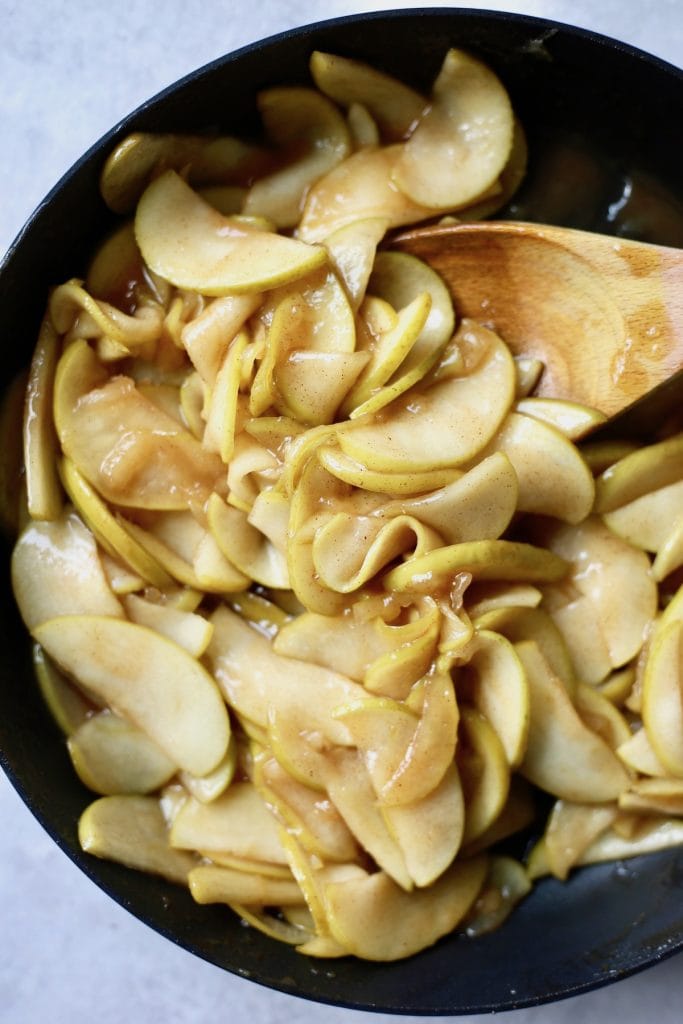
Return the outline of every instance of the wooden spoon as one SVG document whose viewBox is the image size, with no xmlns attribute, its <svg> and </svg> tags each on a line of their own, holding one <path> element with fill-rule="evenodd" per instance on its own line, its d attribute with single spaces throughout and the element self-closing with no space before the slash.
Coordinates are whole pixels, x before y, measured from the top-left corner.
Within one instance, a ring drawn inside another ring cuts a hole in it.
<svg viewBox="0 0 683 1024">
<path fill-rule="evenodd" d="M 546 365 L 536 394 L 567 399 L 593 406 L 611 418 L 683 368 L 683 251 L 565 228 L 522 222 L 486 221 L 413 229 L 392 238 L 392 248 L 414 254 L 432 266 L 446 281 L 459 314 L 479 320 L 497 331 L 514 353 L 539 358 Z"/>
</svg>

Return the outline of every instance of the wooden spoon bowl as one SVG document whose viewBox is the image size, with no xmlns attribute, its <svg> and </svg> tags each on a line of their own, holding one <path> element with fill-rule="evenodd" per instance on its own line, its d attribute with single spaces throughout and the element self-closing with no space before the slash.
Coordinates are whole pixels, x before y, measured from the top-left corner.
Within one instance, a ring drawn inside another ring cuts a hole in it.
<svg viewBox="0 0 683 1024">
<path fill-rule="evenodd" d="M 611 418 L 683 368 L 683 250 L 643 243 L 572 229 L 516 221 L 485 221 L 426 227 L 400 233 L 392 239 L 392 247 L 421 258 L 441 274 L 450 289 L 458 314 L 479 320 L 497 331 L 515 353 L 538 358 L 546 365 L 536 393 L 588 404 Z"/>
</svg>

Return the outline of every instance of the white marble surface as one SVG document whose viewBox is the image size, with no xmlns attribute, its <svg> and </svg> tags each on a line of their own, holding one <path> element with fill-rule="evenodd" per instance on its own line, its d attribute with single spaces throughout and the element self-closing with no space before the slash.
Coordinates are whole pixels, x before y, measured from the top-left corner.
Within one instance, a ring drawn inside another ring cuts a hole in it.
<svg viewBox="0 0 683 1024">
<path fill-rule="evenodd" d="M 136 105 L 183 74 L 243 44 L 272 33 L 323 18 L 390 5 L 343 0 L 262 0 L 257 4 L 227 3 L 222 0 L 129 0 L 124 4 L 87 0 L 69 4 L 54 0 L 26 3 L 0 0 L 0 136 L 4 144 L 0 167 L 0 251 L 4 251 L 33 208 L 79 154 Z M 347 1024 L 380 1021 L 381 1016 L 323 1007 L 264 989 L 205 964 L 156 935 L 95 888 L 50 841 L 0 773 L 0 1023 L 5 1024 L 80 1024 L 84 1022 L 141 1024 L 153 1019 L 175 1024 L 250 1020 L 251 1024 Z M 500 1015 L 501 1024 L 579 1024 L 600 1019 L 605 1024 L 637 1024 L 654 1019 L 660 1024 L 680 1024 L 683 1001 L 683 973 L 679 956 L 617 985 L 551 1006 Z M 683 9 L 680 0 L 530 0 L 523 4 L 490 1 L 485 7 L 545 16 L 613 35 L 679 65 L 683 62 Z M 465 7 L 472 4 L 433 5 Z"/>
</svg>

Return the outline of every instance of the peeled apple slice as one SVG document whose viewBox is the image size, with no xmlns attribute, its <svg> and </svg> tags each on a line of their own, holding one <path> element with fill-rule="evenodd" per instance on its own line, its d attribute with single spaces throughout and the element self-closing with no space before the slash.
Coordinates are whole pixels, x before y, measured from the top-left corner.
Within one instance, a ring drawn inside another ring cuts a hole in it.
<svg viewBox="0 0 683 1024">
<path fill-rule="evenodd" d="M 512 147 L 514 118 L 507 91 L 492 70 L 475 58 L 458 49 L 450 49 L 432 90 L 432 100 L 406 143 L 394 169 L 393 178 L 398 187 L 415 202 L 437 208 L 457 209 L 470 203 L 494 184 L 506 164 Z"/>
<path fill-rule="evenodd" d="M 361 420 L 338 434 L 339 443 L 344 453 L 374 471 L 402 473 L 460 466 L 482 451 L 498 429 L 513 400 L 515 383 L 514 363 L 508 349 L 496 335 L 472 321 L 463 321 L 461 332 L 470 334 L 480 342 L 485 353 L 476 368 L 465 376 L 446 379 L 399 399 L 368 425 Z"/>
<path fill-rule="evenodd" d="M 230 737 L 230 723 L 226 709 L 215 682 L 204 668 L 181 647 L 147 628 L 114 618 L 82 614 L 52 618 L 34 630 L 35 638 L 61 667 L 109 705 L 143 729 L 178 766 L 198 775 L 209 773 L 225 755 Z"/>
<path fill-rule="evenodd" d="M 605 513 L 629 503 L 649 492 L 657 490 L 677 481 L 683 476 L 683 434 L 678 434 L 662 442 L 637 449 L 621 458 L 603 472 L 596 482 L 596 512 Z"/>
<path fill-rule="evenodd" d="M 197 863 L 196 858 L 187 852 L 175 850 L 169 846 L 166 823 L 157 799 L 149 796 L 125 795 L 114 795 L 100 798 L 88 807 L 79 820 L 78 835 L 81 847 L 87 853 L 123 864 L 128 867 L 159 875 L 173 882 L 186 884 L 189 872 Z"/>
<path fill-rule="evenodd" d="M 285 236 L 250 228 L 245 223 L 224 217 L 202 199 L 173 171 L 166 171 L 146 189 L 137 207 L 135 226 L 136 238 L 145 262 L 156 273 L 178 287 L 190 289 L 206 295 L 217 295 L 255 291 L 277 286 L 300 277 L 324 263 L 327 256 L 323 248 L 308 245 Z"/>
<path fill-rule="evenodd" d="M 363 878 L 329 883 L 323 889 L 329 927 L 333 937 L 352 954 L 367 960 L 388 961 L 402 959 L 431 945 L 455 928 L 473 904 L 485 880 L 488 864 L 487 857 L 479 857 L 455 863 L 430 887 L 406 893 L 382 871 Z"/>
</svg>

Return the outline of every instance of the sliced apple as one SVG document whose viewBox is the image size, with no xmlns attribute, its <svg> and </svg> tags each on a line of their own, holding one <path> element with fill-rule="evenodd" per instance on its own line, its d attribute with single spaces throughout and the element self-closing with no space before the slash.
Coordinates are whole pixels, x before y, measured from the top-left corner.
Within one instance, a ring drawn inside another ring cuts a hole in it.
<svg viewBox="0 0 683 1024">
<path fill-rule="evenodd" d="M 145 262 L 156 273 L 178 287 L 190 289 L 208 295 L 262 291 L 301 277 L 326 261 L 326 250 L 284 236 L 248 227 L 245 223 L 224 217 L 202 199 L 173 171 L 167 171 L 148 186 L 137 207 L 135 226 L 136 238 Z"/>
<path fill-rule="evenodd" d="M 357 311 L 365 295 L 368 283 L 375 261 L 377 247 L 386 232 L 388 224 L 386 219 L 379 217 L 370 217 L 354 221 L 334 231 L 324 241 L 330 262 L 346 291 L 353 309 Z"/>
<path fill-rule="evenodd" d="M 650 570 L 650 562 L 646 555 L 618 537 L 595 516 L 578 525 L 558 528 L 550 531 L 547 539 L 550 549 L 572 564 L 571 583 L 589 599 L 595 610 L 595 615 L 609 651 L 612 667 L 617 668 L 627 663 L 640 651 L 657 608 L 657 587 Z"/>
<path fill-rule="evenodd" d="M 256 292 L 242 295 L 226 295 L 211 302 L 205 309 L 183 326 L 181 333 L 181 341 L 196 369 L 205 383 L 212 387 L 231 341 L 238 335 L 247 320 L 259 307 L 263 299 L 261 294 Z"/>
<path fill-rule="evenodd" d="M 73 766 L 84 785 L 101 795 L 130 794 L 146 794 L 160 788 L 176 773 L 176 766 L 144 732 L 122 718 L 107 711 L 103 711 L 87 719 L 69 738 L 67 743 Z"/>
<path fill-rule="evenodd" d="M 525 641 L 515 646 L 526 673 L 530 695 L 530 724 L 526 754 L 520 770 L 523 775 L 539 787 L 560 798 L 581 803 L 599 803 L 616 799 L 629 785 L 629 776 L 619 760 L 606 743 L 583 723 L 560 680 L 556 677 L 534 641 Z"/>
<path fill-rule="evenodd" d="M 131 212 L 157 169 L 172 167 L 179 171 L 190 168 L 190 178 L 195 184 L 218 183 L 245 184 L 254 174 L 265 169 L 269 163 L 269 158 L 263 150 L 232 137 L 191 136 L 167 133 L 159 134 L 140 132 L 126 136 L 111 153 L 102 170 L 100 188 L 105 202 L 116 213 Z"/>
<path fill-rule="evenodd" d="M 197 903 L 203 904 L 220 903 L 234 904 L 244 903 L 248 905 L 271 906 L 298 905 L 303 900 L 300 888 L 293 879 L 270 878 L 261 874 L 234 870 L 223 866 L 203 864 L 195 867 L 191 870 L 188 879 L 191 894 Z"/>
<path fill-rule="evenodd" d="M 123 620 L 92 614 L 53 617 L 34 630 L 35 638 L 63 669 L 82 682 L 84 686 L 143 729 L 178 766 L 199 775 L 211 771 L 225 755 L 230 735 L 230 724 L 226 709 L 214 680 L 200 664 L 178 645 L 147 628 Z"/>
<path fill-rule="evenodd" d="M 614 862 L 678 845 L 683 842 L 683 822 L 673 819 L 662 819 L 657 816 L 649 823 L 644 823 L 633 838 L 623 837 L 614 829 L 608 829 L 591 844 L 581 857 L 580 864 L 590 864 L 608 861 Z"/>
<path fill-rule="evenodd" d="M 431 945 L 454 929 L 464 917 L 474 902 L 485 880 L 488 865 L 487 858 L 479 857 L 453 864 L 432 886 L 407 894 L 382 871 L 364 878 L 328 883 L 323 889 L 330 930 L 334 938 L 353 954 L 367 960 L 392 961 L 407 957 Z"/>
<path fill-rule="evenodd" d="M 683 517 L 677 519 L 663 540 L 653 564 L 652 569 L 653 576 L 657 582 L 661 582 L 683 565 Z"/>
<path fill-rule="evenodd" d="M 563 880 L 567 878 L 569 872 L 580 860 L 584 853 L 596 839 L 614 823 L 618 813 L 618 807 L 616 802 L 601 804 L 574 803 L 566 800 L 557 800 L 548 820 L 544 837 L 549 870 L 557 877 Z"/>
<path fill-rule="evenodd" d="M 604 470 L 596 482 L 596 499 L 595 512 L 606 513 L 631 502 L 649 492 L 657 490 L 681 479 L 683 472 L 683 434 L 678 434 L 662 442 L 638 448 L 621 458 Z"/>
<path fill-rule="evenodd" d="M 683 470 L 681 479 L 644 495 L 603 515 L 603 520 L 612 531 L 634 546 L 650 552 L 659 552 L 671 534 L 672 524 L 677 524 L 683 505 Z"/>
<path fill-rule="evenodd" d="M 648 814 L 674 816 L 683 816 L 683 780 L 667 778 L 647 778 L 633 781 L 628 791 L 622 794 L 619 799 L 619 807 L 623 810 L 643 814 Z"/>
<path fill-rule="evenodd" d="M 504 626 L 501 631 L 513 644 L 526 640 L 535 641 L 554 672 L 564 683 L 569 693 L 573 694 L 575 687 L 575 673 L 567 646 L 561 633 L 552 618 L 544 608 L 529 608 L 523 610 L 519 615 Z"/>
<path fill-rule="evenodd" d="M 683 700 L 681 695 L 683 686 L 683 620 L 672 617 L 666 625 L 660 625 L 653 638 L 647 657 L 643 679 L 642 706 L 642 716 L 648 739 L 656 756 L 672 775 L 683 778 Z"/>
<path fill-rule="evenodd" d="M 422 494 L 444 486 L 459 478 L 462 474 L 459 470 L 450 468 L 408 473 L 372 471 L 336 448 L 324 446 L 319 449 L 318 459 L 328 472 L 340 480 L 359 488 L 383 494 L 394 495 L 405 495 Z"/>
<path fill-rule="evenodd" d="M 403 149 L 399 144 L 381 147 L 367 147 L 354 153 L 316 182 L 309 191 L 297 231 L 298 238 L 309 243 L 321 242 L 335 231 L 355 221 L 375 217 L 386 220 L 388 229 L 418 222 L 434 215 L 434 210 L 428 206 L 417 203 L 395 187 L 391 179 L 394 166 Z"/>
<path fill-rule="evenodd" d="M 463 334 L 474 336 L 486 350 L 477 368 L 465 376 L 453 377 L 408 394 L 389 407 L 373 422 L 367 425 L 360 421 L 337 435 L 344 453 L 372 470 L 386 472 L 422 471 L 461 465 L 471 460 L 486 446 L 498 429 L 512 401 L 514 392 L 514 365 L 508 349 L 495 335 L 471 321 L 463 321 L 460 329 Z"/>
<path fill-rule="evenodd" d="M 243 213 L 249 216 L 266 216 L 279 228 L 294 228 L 299 221 L 303 202 L 311 185 L 343 160 L 350 152 L 349 132 L 343 117 L 336 106 L 314 89 L 299 86 L 268 88 L 257 95 L 257 104 L 268 138 L 280 149 L 279 159 L 280 167 L 269 174 L 258 178 L 250 187 L 243 206 Z"/>
<path fill-rule="evenodd" d="M 435 882 L 452 863 L 461 845 L 465 823 L 465 809 L 460 779 L 456 765 L 452 763 L 435 789 L 414 804 L 405 804 L 382 807 L 382 812 L 390 832 L 396 839 L 403 853 L 408 871 L 416 886 L 422 888 Z"/>
<path fill-rule="evenodd" d="M 233 733 L 230 740 L 226 754 L 220 762 L 211 772 L 198 776 L 186 771 L 181 771 L 178 776 L 182 784 L 191 796 L 203 803 L 210 803 L 222 795 L 234 779 L 237 770 L 238 752 L 238 746 Z"/>
<path fill-rule="evenodd" d="M 493 439 L 488 450 L 503 452 L 508 456 L 517 475 L 519 488 L 517 506 L 520 511 L 556 517 L 572 523 L 579 523 L 588 516 L 593 506 L 595 487 L 592 475 L 580 452 L 560 431 L 536 418 L 511 412 Z"/>
<path fill-rule="evenodd" d="M 341 674 L 292 658 L 282 657 L 274 652 L 268 639 L 255 628 L 224 607 L 219 606 L 211 617 L 214 633 L 207 654 L 208 662 L 229 704 L 240 713 L 263 727 L 267 727 L 270 713 L 274 711 L 291 718 L 313 734 L 317 729 L 322 736 L 335 743 L 348 744 L 348 731 L 332 718 L 332 711 L 337 707 L 364 696 L 363 688 Z"/>
<path fill-rule="evenodd" d="M 356 150 L 380 144 L 380 133 L 376 122 L 366 107 L 359 103 L 352 103 L 347 112 L 347 122 L 351 140 L 352 150 Z"/>
<path fill-rule="evenodd" d="M 87 343 L 81 340 L 73 343 L 65 352 L 58 365 L 55 383 L 55 423 L 64 454 L 73 461 L 80 472 L 97 490 L 103 498 L 116 504 L 146 508 L 173 509 L 186 508 L 191 500 L 201 499 L 202 490 L 209 486 L 211 491 L 225 471 L 222 462 L 215 454 L 205 451 L 196 439 L 174 419 L 163 412 L 137 389 L 132 378 L 121 375 L 109 378 Z"/>
<path fill-rule="evenodd" d="M 177 643 L 195 658 L 201 658 L 210 641 L 213 629 L 207 619 L 193 612 L 180 609 L 168 604 L 157 603 L 134 594 L 129 594 L 123 598 L 123 605 L 127 615 L 132 622 L 151 628 Z"/>
<path fill-rule="evenodd" d="M 253 580 L 265 586 L 284 589 L 290 588 L 286 557 L 259 530 L 250 523 L 246 514 L 239 509 L 229 506 L 215 492 L 208 501 L 207 512 L 209 528 L 218 546 L 227 559 L 248 579 Z"/>
<path fill-rule="evenodd" d="M 487 720 L 495 731 L 503 746 L 508 763 L 515 768 L 524 758 L 529 728 L 529 691 L 524 670 L 512 643 L 500 634 L 484 630 L 477 633 L 473 642 L 474 651 L 466 666 L 461 669 L 458 678 L 458 691 L 466 694 L 466 698 Z"/>
<path fill-rule="evenodd" d="M 558 430 L 571 441 L 577 441 L 586 433 L 600 425 L 606 418 L 603 413 L 582 404 L 566 400 L 543 397 L 527 397 L 517 403 L 516 409 L 518 413 L 538 419 L 544 422 Z"/>
<path fill-rule="evenodd" d="M 189 872 L 197 863 L 196 858 L 187 852 L 170 849 L 168 842 L 167 826 L 157 799 L 150 796 L 126 795 L 103 796 L 87 807 L 78 822 L 78 840 L 84 851 L 98 857 L 117 862 L 134 869 L 160 875 L 172 882 L 186 884 Z"/>
<path fill-rule="evenodd" d="M 280 841 L 278 823 L 255 787 L 249 782 L 232 782 L 224 793 L 211 803 L 204 803 L 192 797 L 188 798 L 177 813 L 170 830 L 170 843 L 174 848 L 201 850 L 211 855 L 214 851 L 272 864 L 287 864 L 287 859 Z"/>
<path fill-rule="evenodd" d="M 550 582 L 564 578 L 569 567 L 565 560 L 552 552 L 526 543 L 503 540 L 482 540 L 465 542 L 435 549 L 418 558 L 412 558 L 387 573 L 383 580 L 386 589 L 396 591 L 430 592 L 445 585 L 458 573 L 468 572 L 477 580 L 510 580 L 532 582 Z"/>
<path fill-rule="evenodd" d="M 456 761 L 462 782 L 465 805 L 465 818 L 463 844 L 470 844 L 489 829 L 501 813 L 507 799 L 510 783 L 510 769 L 502 743 L 492 726 L 480 712 L 463 704 L 461 713 Z"/>
<path fill-rule="evenodd" d="M 310 70 L 316 84 L 321 91 L 339 103 L 350 108 L 354 104 L 360 104 L 368 110 L 388 140 L 399 140 L 405 137 L 426 106 L 427 100 L 418 93 L 397 79 L 360 61 L 320 51 L 313 51 L 310 60 Z"/>
<path fill-rule="evenodd" d="M 554 623 L 561 635 L 570 658 L 572 669 L 571 675 L 591 685 L 596 685 L 607 679 L 613 667 L 613 661 L 593 602 L 588 597 L 581 595 L 575 599 L 553 607 L 550 614 Z"/>
<path fill-rule="evenodd" d="M 23 440 L 27 499 L 29 515 L 36 520 L 57 519 L 62 505 L 62 494 L 56 467 L 56 441 L 52 411 L 52 394 L 55 372 L 59 354 L 59 339 L 50 319 L 46 316 L 41 325 L 29 372 L 24 407 Z"/>
<path fill-rule="evenodd" d="M 21 534 L 13 550 L 11 566 L 13 591 L 22 616 L 28 628 L 32 629 L 56 615 L 78 615 L 86 612 L 120 619 L 124 616 L 122 606 L 111 590 L 99 559 L 96 542 L 77 514 L 67 508 L 58 519 L 42 522 L 30 522 Z"/>
<path fill-rule="evenodd" d="M 33 644 L 33 666 L 41 695 L 59 729 L 68 737 L 86 721 L 93 710 L 93 705 L 85 696 L 53 663 L 38 644 Z"/>
<path fill-rule="evenodd" d="M 414 201 L 431 207 L 457 209 L 467 205 L 495 183 L 506 164 L 512 148 L 514 119 L 507 91 L 495 74 L 488 66 L 461 50 L 450 49 L 432 89 L 431 103 L 422 115 L 396 164 L 393 177 L 399 188 Z"/>
<path fill-rule="evenodd" d="M 145 581 L 161 589 L 165 589 L 173 584 L 173 579 L 164 569 L 131 534 L 124 519 L 114 514 L 68 458 L 63 458 L 60 464 L 60 475 L 65 488 L 75 507 L 102 547 L 114 557 L 120 560 Z"/>
<path fill-rule="evenodd" d="M 532 887 L 531 882 L 523 865 L 512 857 L 498 855 L 491 858 L 489 871 L 484 885 L 470 912 L 463 923 L 463 929 L 468 938 L 474 938 L 498 929 L 516 906 L 530 891 Z"/>
</svg>

